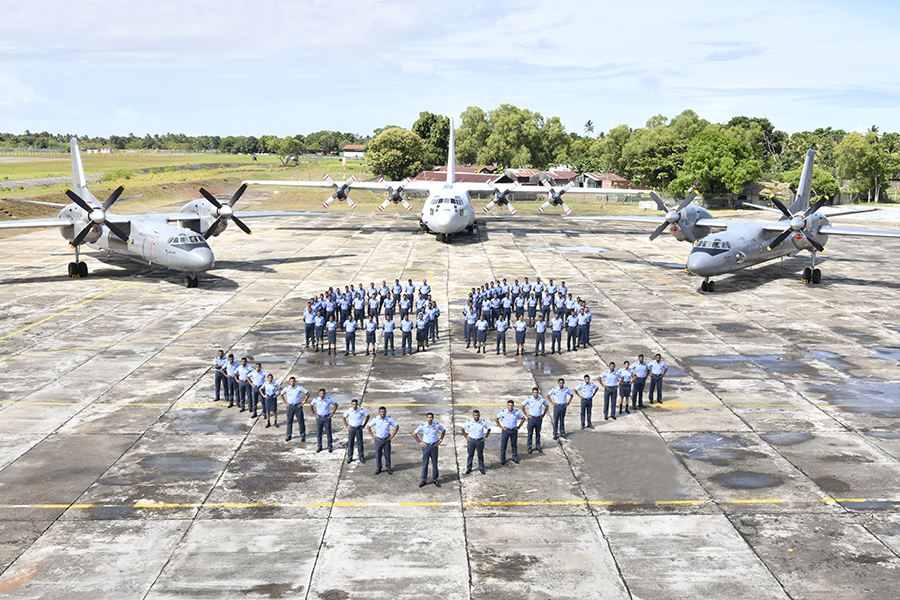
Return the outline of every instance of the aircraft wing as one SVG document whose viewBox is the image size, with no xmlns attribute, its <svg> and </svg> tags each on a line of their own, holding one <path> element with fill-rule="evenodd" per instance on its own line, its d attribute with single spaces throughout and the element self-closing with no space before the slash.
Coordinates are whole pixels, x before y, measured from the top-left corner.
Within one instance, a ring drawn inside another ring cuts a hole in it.
<svg viewBox="0 0 900 600">
<path fill-rule="evenodd" d="M 69 226 L 73 224 L 70 220 L 66 219 L 52 218 L 46 218 L 42 219 L 22 220 L 12 220 L 0 221 L 0 229 L 31 228 L 56 227 Z"/>
<path fill-rule="evenodd" d="M 395 181 L 367 182 L 352 181 L 344 182 L 335 182 L 340 186 L 351 182 L 351 190 L 364 190 L 376 192 L 386 192 L 390 188 L 394 189 L 403 185 L 403 192 L 423 192 L 428 193 L 433 190 L 445 187 L 446 182 L 430 181 L 420 181 L 412 180 L 408 182 Z M 320 181 L 294 181 L 272 180 L 246 180 L 241 183 L 251 185 L 297 187 L 302 187 L 334 190 L 333 185 L 324 180 Z M 490 191 L 489 187 L 485 186 L 486 190 Z"/>
<path fill-rule="evenodd" d="M 322 212 L 260 211 L 235 211 L 234 216 L 243 219 L 248 219 L 268 217 L 289 217 L 304 216 L 315 217 L 328 215 L 328 213 Z M 141 216 L 150 217 L 171 222 L 183 222 L 199 220 L 202 216 L 189 212 L 177 212 L 171 213 L 145 215 Z"/>
<path fill-rule="evenodd" d="M 900 231 L 894 230 L 882 230 L 825 225 L 819 228 L 818 233 L 840 236 L 855 236 L 878 237 L 900 238 Z"/>
<path fill-rule="evenodd" d="M 600 216 L 590 216 L 568 217 L 568 219 L 575 220 L 598 220 L 617 221 L 651 223 L 658 226 L 664 219 L 664 215 L 656 216 L 651 216 L 647 215 L 643 216 L 635 215 L 604 215 Z"/>
</svg>

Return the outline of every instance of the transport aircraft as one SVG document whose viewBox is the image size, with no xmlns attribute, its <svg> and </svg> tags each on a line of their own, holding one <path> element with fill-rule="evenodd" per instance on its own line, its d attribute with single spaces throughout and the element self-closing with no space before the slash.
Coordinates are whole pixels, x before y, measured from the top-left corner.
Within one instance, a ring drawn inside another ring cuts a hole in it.
<svg viewBox="0 0 900 600">
<path fill-rule="evenodd" d="M 392 203 L 401 205 L 409 211 L 414 207 L 404 198 L 404 192 L 423 193 L 429 194 L 420 213 L 420 227 L 427 233 L 436 234 L 439 240 L 450 243 L 454 235 L 463 233 L 472 234 L 477 227 L 474 208 L 468 195 L 472 192 L 493 193 L 493 198 L 484 208 L 485 213 L 495 206 L 506 206 L 511 215 L 517 212 L 511 201 L 511 196 L 517 192 L 546 194 L 549 199 L 538 209 L 542 212 L 552 206 L 559 206 L 569 215 L 572 211 L 563 200 L 563 194 L 635 194 L 637 190 L 575 187 L 572 183 L 565 186 L 554 186 L 544 179 L 541 186 L 522 186 L 518 184 L 468 183 L 455 181 L 455 147 L 453 122 L 451 118 L 446 182 L 416 180 L 359 182 L 354 176 L 339 184 L 326 175 L 323 182 L 309 181 L 248 180 L 242 183 L 250 185 L 325 188 L 333 189 L 333 194 L 322 204 L 327 208 L 335 201 L 346 201 L 352 209 L 356 206 L 349 194 L 351 189 L 386 193 L 387 197 L 378 209 L 383 211 Z"/>
<path fill-rule="evenodd" d="M 775 259 L 797 254 L 802 251 L 810 251 L 810 266 L 805 268 L 802 275 L 803 283 L 820 284 L 822 275 L 816 264 L 817 253 L 823 253 L 829 235 L 846 236 L 900 237 L 900 231 L 895 231 L 845 227 L 831 225 L 829 217 L 868 212 L 877 209 L 857 207 L 824 207 L 828 197 L 822 197 L 810 206 L 814 152 L 811 148 L 807 153 L 795 199 L 789 209 L 777 198 L 771 199 L 775 207 L 744 203 L 748 206 L 780 214 L 779 220 L 770 222 L 720 219 L 715 218 L 704 208 L 691 204 L 696 195 L 693 191 L 677 206 L 670 208 L 654 193 L 650 193 L 660 209 L 667 213 L 661 224 L 657 216 L 618 216 L 574 217 L 578 220 L 609 220 L 660 223 L 650 235 L 650 242 L 667 229 L 678 240 L 693 244 L 685 267 L 690 273 L 704 277 L 700 290 L 706 292 L 715 292 L 715 283 L 711 277 L 734 272 Z"/>
<path fill-rule="evenodd" d="M 121 255 L 140 263 L 165 267 L 184 274 L 184 286 L 197 288 L 199 275 L 214 267 L 214 255 L 206 240 L 222 233 L 230 221 L 247 234 L 252 232 L 241 219 L 275 216 L 316 216 L 324 213 L 302 213 L 259 211 L 236 211 L 232 208 L 247 188 L 244 184 L 224 204 L 203 188 L 198 189 L 203 197 L 187 203 L 176 213 L 117 215 L 109 211 L 125 189 L 120 186 L 102 203 L 88 191 L 77 140 L 73 137 L 70 142 L 73 188 L 65 192 L 72 203 L 66 204 L 9 199 L 5 200 L 61 207 L 58 218 L 0 221 L 0 228 L 24 228 L 57 227 L 74 251 L 75 261 L 68 264 L 68 275 L 73 278 L 87 277 L 88 265 L 80 259 L 80 250 L 83 245 L 112 254 Z"/>
</svg>

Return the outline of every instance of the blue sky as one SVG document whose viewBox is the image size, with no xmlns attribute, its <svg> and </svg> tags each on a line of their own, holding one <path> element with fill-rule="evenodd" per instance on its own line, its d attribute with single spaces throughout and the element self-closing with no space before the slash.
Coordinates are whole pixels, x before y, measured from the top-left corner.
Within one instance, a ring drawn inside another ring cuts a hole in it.
<svg viewBox="0 0 900 600">
<path fill-rule="evenodd" d="M 711 0 L 606 2 L 571 0 L 449 2 L 444 0 L 343 0 L 278 2 L 265 0 L 185 0 L 175 3 L 142 0 L 6 1 L 0 18 L 0 132 L 43 131 L 96 135 L 180 132 L 195 135 L 290 135 L 328 128 L 365 134 L 390 123 L 409 128 L 422 109 L 457 117 L 468 105 L 490 110 L 505 102 L 561 119 L 568 130 L 580 132 L 589 118 L 599 133 L 623 122 L 635 128 L 657 113 L 671 118 L 687 108 L 716 123 L 738 115 L 769 117 L 777 128 L 791 132 L 827 126 L 849 130 L 877 124 L 882 131 L 900 131 L 900 45 L 896 31 L 900 6 L 887 1 L 759 0 L 751 3 Z"/>
</svg>

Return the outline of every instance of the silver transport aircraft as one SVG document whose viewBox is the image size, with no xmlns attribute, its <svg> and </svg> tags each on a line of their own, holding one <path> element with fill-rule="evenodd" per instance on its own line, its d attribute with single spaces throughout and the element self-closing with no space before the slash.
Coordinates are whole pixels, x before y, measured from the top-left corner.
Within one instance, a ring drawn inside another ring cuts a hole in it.
<svg viewBox="0 0 900 600">
<path fill-rule="evenodd" d="M 693 246 L 687 260 L 686 271 L 705 278 L 700 287 L 703 292 L 715 292 L 715 283 L 711 277 L 734 272 L 772 260 L 806 251 L 810 252 L 810 266 L 805 268 L 802 275 L 802 283 L 820 284 L 822 275 L 816 264 L 817 253 L 824 253 L 829 235 L 883 237 L 900 238 L 900 231 L 881 230 L 835 226 L 830 224 L 829 217 L 873 211 L 877 209 L 856 207 L 823 207 L 828 198 L 822 198 L 810 206 L 811 185 L 814 157 L 812 148 L 807 153 L 795 199 L 789 209 L 777 198 L 771 199 L 776 208 L 746 203 L 744 205 L 780 214 L 780 219 L 772 222 L 716 219 L 707 210 L 690 203 L 697 195 L 693 192 L 677 206 L 669 209 L 655 193 L 651 193 L 659 208 L 666 212 L 665 220 L 649 235 L 651 242 L 667 229 L 676 240 L 690 242 Z M 601 216 L 597 217 L 574 217 L 578 220 L 610 220 L 660 223 L 658 217 L 644 216 Z"/>
<path fill-rule="evenodd" d="M 473 234 L 478 225 L 469 194 L 473 192 L 493 193 L 493 198 L 484 208 L 485 213 L 496 206 L 506 206 L 512 215 L 517 212 L 511 201 L 511 196 L 517 192 L 546 194 L 549 199 L 538 209 L 542 212 L 552 206 L 559 206 L 569 215 L 572 211 L 563 200 L 563 194 L 634 194 L 640 190 L 584 188 L 576 187 L 572 184 L 565 186 L 552 186 L 545 179 L 540 186 L 527 186 L 521 187 L 517 184 L 487 184 L 455 182 L 455 148 L 453 120 L 451 118 L 446 182 L 417 180 L 358 182 L 354 176 L 339 184 L 326 175 L 323 182 L 302 181 L 251 180 L 242 182 L 248 185 L 330 188 L 334 190 L 332 194 L 323 204 L 327 209 L 335 200 L 346 201 L 352 209 L 356 206 L 349 196 L 350 188 L 385 193 L 387 197 L 378 209 L 383 211 L 392 203 L 401 205 L 409 211 L 414 207 L 404 198 L 404 192 L 424 193 L 428 195 L 421 210 L 419 226 L 427 233 L 435 233 L 439 240 L 450 243 L 454 235 L 464 233 Z"/>
<path fill-rule="evenodd" d="M 77 140 L 73 137 L 70 142 L 73 190 L 65 190 L 72 203 L 65 204 L 9 199 L 5 200 L 61 207 L 58 218 L 51 218 L 0 222 L 0 228 L 12 229 L 23 228 L 58 227 L 63 238 L 68 241 L 75 254 L 75 261 L 68 264 L 68 275 L 73 278 L 87 277 L 88 265 L 80 259 L 80 250 L 83 245 L 112 254 L 117 254 L 146 265 L 156 265 L 184 273 L 184 286 L 197 288 L 199 275 L 214 267 L 214 255 L 206 240 L 222 233 L 230 221 L 247 234 L 252 232 L 240 219 L 274 216 L 292 216 L 324 214 L 259 211 L 236 211 L 232 209 L 247 187 L 243 184 L 227 202 L 222 203 L 206 190 L 200 187 L 201 198 L 189 202 L 176 213 L 119 215 L 108 212 L 125 189 L 120 186 L 102 203 L 88 190 Z"/>
</svg>

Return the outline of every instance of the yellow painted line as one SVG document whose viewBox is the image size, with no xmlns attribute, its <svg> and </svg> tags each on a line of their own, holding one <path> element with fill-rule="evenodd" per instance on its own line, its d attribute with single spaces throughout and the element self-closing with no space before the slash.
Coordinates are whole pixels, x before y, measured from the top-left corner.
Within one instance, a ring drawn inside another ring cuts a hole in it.
<svg viewBox="0 0 900 600">
<path fill-rule="evenodd" d="M 742 500 L 736 499 L 730 502 L 736 504 L 767 503 L 780 503 L 783 501 L 780 499 L 750 499 Z"/>
<path fill-rule="evenodd" d="M 691 297 L 700 302 L 704 302 L 703 299 L 677 286 L 653 273 L 650 274 L 655 277 L 661 281 L 674 288 Z"/>
<path fill-rule="evenodd" d="M 864 499 L 855 499 L 839 498 L 834 500 L 835 502 L 844 503 L 859 503 L 868 502 Z M 869 502 L 880 502 L 878 501 L 868 501 Z M 890 502 L 892 501 L 888 501 L 886 502 Z"/>
<path fill-rule="evenodd" d="M 677 500 L 673 501 L 655 501 L 654 504 L 661 505 L 697 505 L 710 503 L 712 501 L 704 500 Z"/>
</svg>

